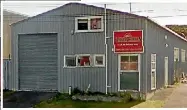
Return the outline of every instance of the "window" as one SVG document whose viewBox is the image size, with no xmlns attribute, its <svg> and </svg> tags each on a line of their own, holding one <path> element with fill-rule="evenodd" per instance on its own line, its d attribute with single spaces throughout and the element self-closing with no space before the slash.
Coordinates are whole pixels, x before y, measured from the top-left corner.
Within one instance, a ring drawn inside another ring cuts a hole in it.
<svg viewBox="0 0 187 110">
<path fill-rule="evenodd" d="M 186 56 L 185 50 L 181 49 L 181 61 L 184 62 L 185 62 L 185 54 Z"/>
<path fill-rule="evenodd" d="M 154 69 L 156 69 L 156 54 L 151 54 L 151 67 L 152 71 Z"/>
<path fill-rule="evenodd" d="M 91 18 L 91 30 L 94 30 L 101 29 L 101 18 Z"/>
<path fill-rule="evenodd" d="M 91 66 L 91 60 L 89 59 L 91 59 L 90 55 L 79 55 L 77 58 L 77 66 Z"/>
<path fill-rule="evenodd" d="M 104 66 L 105 64 L 105 62 L 104 55 L 94 55 L 94 66 Z"/>
<path fill-rule="evenodd" d="M 133 55 L 135 56 L 121 56 L 120 60 L 120 64 L 121 70 L 129 71 L 133 70 L 131 71 L 138 71 L 138 55 Z"/>
<path fill-rule="evenodd" d="M 78 30 L 88 30 L 88 19 L 78 19 Z"/>
<path fill-rule="evenodd" d="M 174 46 L 174 61 L 179 61 L 179 48 L 175 48 Z"/>
<path fill-rule="evenodd" d="M 101 16 L 91 16 L 89 17 L 79 17 L 75 18 L 75 31 L 78 32 L 98 32 L 103 31 L 103 17 Z"/>
<path fill-rule="evenodd" d="M 64 67 L 97 67 L 101 66 L 99 67 L 104 67 L 105 65 L 105 56 L 102 54 L 95 54 L 91 55 L 87 54 L 83 54 L 79 55 L 65 55 L 64 58 Z"/>
<path fill-rule="evenodd" d="M 156 89 L 156 54 L 151 54 L 151 87 L 152 91 L 154 89 Z"/>
<path fill-rule="evenodd" d="M 76 56 L 65 56 L 65 67 L 75 67 L 76 65 Z"/>
</svg>

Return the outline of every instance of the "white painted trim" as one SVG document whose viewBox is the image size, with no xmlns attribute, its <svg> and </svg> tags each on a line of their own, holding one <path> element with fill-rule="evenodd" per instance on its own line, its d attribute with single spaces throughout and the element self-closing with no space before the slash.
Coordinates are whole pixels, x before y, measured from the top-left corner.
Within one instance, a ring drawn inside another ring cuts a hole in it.
<svg viewBox="0 0 187 110">
<path fill-rule="evenodd" d="M 141 73 L 141 55 L 139 53 L 138 58 L 138 65 L 139 77 L 139 92 L 141 89 L 141 75 L 140 77 Z"/>
<path fill-rule="evenodd" d="M 94 65 L 92 66 L 97 67 L 105 67 L 105 55 L 103 54 L 94 54 L 93 57 L 93 63 Z M 96 62 L 96 57 L 103 57 L 103 64 L 101 65 L 97 65 Z"/>
<path fill-rule="evenodd" d="M 168 56 L 166 57 L 164 57 L 164 69 L 165 67 L 164 72 L 164 85 L 167 86 L 169 85 L 169 60 Z M 165 68 L 166 70 L 165 65 L 166 62 L 165 62 L 167 58 L 167 72 L 166 74 L 165 72 Z M 166 79 L 166 75 L 167 73 L 167 82 Z"/>
<path fill-rule="evenodd" d="M 178 61 L 181 61 L 179 60 L 180 58 L 179 50 L 180 52 L 179 48 L 174 47 L 174 61 L 176 61 L 175 56 L 175 50 L 177 50 L 177 54 L 176 52 L 177 56 Z"/>
<path fill-rule="evenodd" d="M 181 50 L 181 62 L 186 62 L 186 50 L 182 49 Z"/>
<path fill-rule="evenodd" d="M 156 72 L 157 69 L 156 62 L 157 60 L 156 61 L 157 57 L 156 59 L 157 55 L 153 53 L 151 55 L 151 90 L 155 90 L 157 85 L 156 84 L 157 80 L 156 76 L 157 78 L 157 70 Z M 153 87 L 152 82 L 152 71 L 154 71 L 155 73 L 155 81 L 154 84 L 155 82 L 155 87 Z M 155 61 L 153 62 L 152 61 L 152 55 L 155 55 Z M 152 69 L 152 63 L 154 63 L 155 63 L 155 69 Z"/>
<path fill-rule="evenodd" d="M 88 16 L 84 17 L 76 17 L 75 20 L 75 33 L 86 32 L 103 32 L 104 30 L 103 16 Z M 94 18 L 101 18 L 101 29 L 91 30 L 90 27 L 91 23 L 90 25 L 91 18 L 92 20 Z M 78 19 L 88 19 L 88 30 L 78 30 Z"/>
<path fill-rule="evenodd" d="M 120 90 L 120 72 L 134 72 L 138 72 L 139 74 L 139 84 L 138 91 L 140 91 L 141 87 L 140 88 L 141 84 L 141 78 L 140 80 L 141 76 L 140 78 L 141 72 L 140 74 L 141 70 L 141 61 L 140 56 L 142 55 L 138 54 L 119 54 L 118 57 L 118 91 L 136 91 L 134 90 Z M 120 62 L 121 56 L 138 56 L 138 71 L 122 71 L 124 70 L 121 71 L 120 68 Z"/>
</svg>

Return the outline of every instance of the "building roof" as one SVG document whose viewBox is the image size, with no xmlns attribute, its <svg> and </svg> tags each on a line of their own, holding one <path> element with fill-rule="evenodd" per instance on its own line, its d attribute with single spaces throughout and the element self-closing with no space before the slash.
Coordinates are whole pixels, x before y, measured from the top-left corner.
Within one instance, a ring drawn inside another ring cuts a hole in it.
<svg viewBox="0 0 187 110">
<path fill-rule="evenodd" d="M 152 19 L 148 17 L 138 15 L 130 13 L 117 10 L 109 9 L 107 8 L 108 11 L 112 11 L 118 13 L 127 15 L 139 18 L 142 18 L 147 20 L 151 22 L 165 30 L 178 37 L 187 42 L 187 38 L 186 40 L 185 38 L 174 31 L 165 26 L 163 26 L 158 23 Z M 81 3 L 68 3 L 62 6 L 48 11 L 38 15 L 31 17 L 28 18 L 23 20 L 16 23 L 11 24 L 14 25 L 27 20 L 37 17 L 52 11 L 58 10 L 58 9 L 68 5 L 75 4 L 79 5 L 92 7 L 101 9 L 105 10 L 104 9 L 103 7 L 100 7 L 92 5 Z"/>
<path fill-rule="evenodd" d="M 25 17 L 30 17 L 27 15 L 16 12 L 5 9 L 3 9 L 3 15 L 11 15 L 9 14 L 13 15 L 11 14 L 19 15 Z"/>
</svg>

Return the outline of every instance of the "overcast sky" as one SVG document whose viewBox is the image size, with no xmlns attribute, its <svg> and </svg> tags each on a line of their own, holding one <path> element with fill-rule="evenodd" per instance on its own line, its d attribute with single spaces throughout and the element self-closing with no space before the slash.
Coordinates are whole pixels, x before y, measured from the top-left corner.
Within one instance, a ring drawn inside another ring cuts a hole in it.
<svg viewBox="0 0 187 110">
<path fill-rule="evenodd" d="M 146 3 L 132 3 L 131 8 L 133 13 L 140 15 L 152 17 L 151 18 L 156 21 L 162 25 L 171 24 L 186 24 L 187 26 L 187 2 L 169 3 L 148 3 L 144 2 Z M 69 2 L 32 2 L 28 3 L 24 2 L 23 3 L 19 2 L 4 2 L 3 5 L 4 9 L 5 9 L 17 12 L 23 14 L 30 15 L 28 16 L 33 16 L 47 11 L 61 6 Z M 109 3 L 107 6 L 107 8 L 109 8 L 127 12 L 129 12 L 130 8 L 128 7 L 130 7 L 129 3 Z M 100 3 L 88 3 L 86 4 L 91 4 L 97 6 L 103 7 L 104 5 Z M 165 17 L 167 16 L 173 16 L 171 17 Z"/>
</svg>

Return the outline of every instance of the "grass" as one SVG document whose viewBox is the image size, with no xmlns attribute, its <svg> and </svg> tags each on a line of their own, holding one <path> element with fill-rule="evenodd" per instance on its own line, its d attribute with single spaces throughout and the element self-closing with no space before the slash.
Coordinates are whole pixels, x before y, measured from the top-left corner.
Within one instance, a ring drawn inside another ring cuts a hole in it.
<svg viewBox="0 0 187 110">
<path fill-rule="evenodd" d="M 7 98 L 8 97 L 14 93 L 14 91 L 4 90 L 3 93 L 3 98 Z"/>
<path fill-rule="evenodd" d="M 36 105 L 35 108 L 129 108 L 140 103 L 140 101 L 134 101 L 126 103 L 118 102 L 94 102 L 88 101 L 90 102 L 86 101 L 88 102 L 84 101 L 73 101 L 70 99 L 65 99 L 67 100 L 55 101 L 49 102 L 45 101 L 40 103 L 41 104 Z"/>
<path fill-rule="evenodd" d="M 50 100 L 46 101 L 42 101 L 42 102 L 36 105 L 35 104 L 35 108 L 131 108 L 131 107 L 140 103 L 144 101 L 137 101 L 133 100 L 125 103 L 123 102 L 104 102 L 88 101 L 77 101 L 79 100 L 75 101 L 70 99 L 72 98 L 66 95 L 59 95 L 54 98 Z"/>
</svg>

